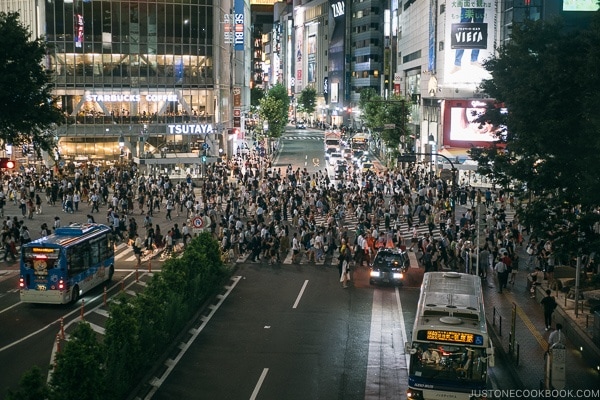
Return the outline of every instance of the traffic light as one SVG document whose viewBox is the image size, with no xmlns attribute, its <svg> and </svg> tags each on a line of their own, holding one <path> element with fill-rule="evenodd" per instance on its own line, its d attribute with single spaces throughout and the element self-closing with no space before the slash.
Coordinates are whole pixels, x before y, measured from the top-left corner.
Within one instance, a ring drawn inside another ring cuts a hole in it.
<svg viewBox="0 0 600 400">
<path fill-rule="evenodd" d="M 487 210 L 484 204 L 479 204 L 476 209 L 478 222 L 477 227 L 479 233 L 483 233 L 486 229 L 488 224 L 487 219 Z"/>
<path fill-rule="evenodd" d="M 14 161 L 8 158 L 0 158 L 0 168 L 7 169 L 14 169 L 16 165 Z"/>
</svg>

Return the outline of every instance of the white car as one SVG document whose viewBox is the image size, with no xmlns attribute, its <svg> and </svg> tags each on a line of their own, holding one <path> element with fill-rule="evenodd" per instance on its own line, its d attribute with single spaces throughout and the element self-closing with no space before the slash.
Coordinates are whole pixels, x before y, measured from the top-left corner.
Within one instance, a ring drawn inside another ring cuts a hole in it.
<svg viewBox="0 0 600 400">
<path fill-rule="evenodd" d="M 342 153 L 338 152 L 334 152 L 329 155 L 329 164 L 333 166 L 337 165 L 338 160 L 339 161 L 342 161 L 343 159 Z"/>
</svg>

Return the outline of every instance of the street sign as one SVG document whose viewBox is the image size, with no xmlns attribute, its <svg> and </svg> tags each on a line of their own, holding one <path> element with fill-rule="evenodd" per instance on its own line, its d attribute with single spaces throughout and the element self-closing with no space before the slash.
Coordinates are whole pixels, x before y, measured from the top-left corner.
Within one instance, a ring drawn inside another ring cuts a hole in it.
<svg viewBox="0 0 600 400">
<path fill-rule="evenodd" d="M 239 108 L 234 108 L 233 112 L 233 116 L 236 117 L 241 117 L 241 109 Z"/>
<path fill-rule="evenodd" d="M 384 129 L 395 129 L 396 125 L 394 124 L 384 124 Z"/>
<path fill-rule="evenodd" d="M 202 217 L 201 216 L 197 216 L 193 218 L 192 222 L 192 226 L 195 233 L 197 233 L 201 231 L 204 225 L 204 221 Z"/>
<path fill-rule="evenodd" d="M 452 179 L 452 171 L 447 169 L 442 169 L 440 172 L 440 178 L 447 181 Z"/>
<path fill-rule="evenodd" d="M 407 163 L 416 162 L 416 155 L 399 155 L 397 159 L 398 162 L 403 162 Z"/>
</svg>

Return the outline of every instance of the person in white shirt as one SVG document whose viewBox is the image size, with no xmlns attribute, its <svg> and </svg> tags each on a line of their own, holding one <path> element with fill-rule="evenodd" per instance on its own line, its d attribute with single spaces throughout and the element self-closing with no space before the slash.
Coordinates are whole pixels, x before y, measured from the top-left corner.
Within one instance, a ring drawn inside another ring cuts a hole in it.
<svg viewBox="0 0 600 400">
<path fill-rule="evenodd" d="M 297 259 L 300 253 L 300 243 L 297 237 L 297 233 L 293 233 L 292 246 L 293 253 L 292 258 L 292 263 L 296 263 L 297 261 Z"/>
<path fill-rule="evenodd" d="M 563 344 L 564 336 L 562 332 L 562 324 L 558 323 L 557 323 L 554 331 L 549 335 L 548 344 L 548 351 L 556 344 L 560 343 Z"/>
</svg>

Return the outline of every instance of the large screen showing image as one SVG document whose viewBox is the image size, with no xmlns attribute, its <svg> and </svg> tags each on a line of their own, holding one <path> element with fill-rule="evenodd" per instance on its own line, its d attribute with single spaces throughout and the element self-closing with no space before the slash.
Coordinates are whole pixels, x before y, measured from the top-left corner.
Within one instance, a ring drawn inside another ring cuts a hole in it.
<svg viewBox="0 0 600 400">
<path fill-rule="evenodd" d="M 597 0 L 563 0 L 563 11 L 597 11 L 599 8 Z"/>
<path fill-rule="evenodd" d="M 497 134 L 501 131 L 503 127 L 496 126 L 490 123 L 476 121 L 486 110 L 487 102 L 478 100 L 448 100 L 445 105 L 444 114 L 444 143 L 449 146 L 458 147 L 482 146 L 498 140 Z"/>
</svg>

